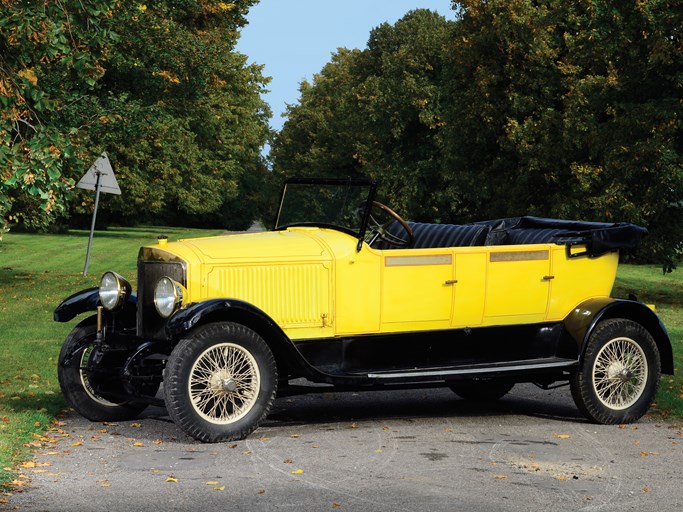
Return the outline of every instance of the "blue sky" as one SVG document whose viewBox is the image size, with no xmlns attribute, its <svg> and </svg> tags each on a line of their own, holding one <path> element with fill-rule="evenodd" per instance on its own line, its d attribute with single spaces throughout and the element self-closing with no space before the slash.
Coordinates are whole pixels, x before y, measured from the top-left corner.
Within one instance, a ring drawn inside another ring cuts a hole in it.
<svg viewBox="0 0 683 512">
<path fill-rule="evenodd" d="M 296 103 L 299 95 L 298 88 L 301 81 L 305 79 L 310 81 L 315 73 L 319 72 L 339 47 L 354 48 L 365 48 L 371 29 L 385 22 L 393 24 L 411 10 L 419 8 L 427 8 L 451 19 L 455 17 L 451 7 L 451 0 L 262 0 L 250 10 L 247 18 L 250 23 L 243 28 L 236 50 L 249 56 L 249 61 L 265 65 L 264 74 L 273 78 L 268 87 L 271 92 L 264 96 L 273 111 L 271 126 L 279 131 L 284 121 L 281 115 L 286 105 Z"/>
</svg>

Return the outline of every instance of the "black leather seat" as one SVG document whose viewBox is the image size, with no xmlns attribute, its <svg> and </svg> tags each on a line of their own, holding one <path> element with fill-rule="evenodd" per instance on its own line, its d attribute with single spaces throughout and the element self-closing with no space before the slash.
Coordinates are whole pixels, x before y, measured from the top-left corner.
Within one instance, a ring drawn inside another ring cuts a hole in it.
<svg viewBox="0 0 683 512">
<path fill-rule="evenodd" d="M 412 248 L 433 248 L 456 247 L 484 245 L 490 227 L 485 225 L 463 225 L 441 224 L 407 222 L 414 234 L 414 243 Z M 402 238 L 406 236 L 405 232 L 398 222 L 394 222 L 386 229 L 389 233 Z M 379 238 L 372 246 L 377 249 L 385 249 L 396 248 L 396 246 L 389 244 Z"/>
</svg>

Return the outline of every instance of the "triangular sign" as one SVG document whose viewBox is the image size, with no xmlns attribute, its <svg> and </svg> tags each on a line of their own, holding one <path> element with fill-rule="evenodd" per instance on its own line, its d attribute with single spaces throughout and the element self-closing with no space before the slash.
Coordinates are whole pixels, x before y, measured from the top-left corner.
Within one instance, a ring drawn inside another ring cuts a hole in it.
<svg viewBox="0 0 683 512">
<path fill-rule="evenodd" d="M 88 190 L 96 190 L 98 173 L 100 177 L 99 183 L 101 192 L 121 195 L 121 191 L 119 187 L 110 162 L 105 151 L 101 155 L 76 185 L 77 188 Z"/>
</svg>

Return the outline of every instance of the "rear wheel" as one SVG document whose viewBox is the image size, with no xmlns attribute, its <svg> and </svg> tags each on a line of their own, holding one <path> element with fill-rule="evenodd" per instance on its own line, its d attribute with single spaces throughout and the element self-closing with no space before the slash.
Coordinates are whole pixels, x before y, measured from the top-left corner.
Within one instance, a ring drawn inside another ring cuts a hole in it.
<svg viewBox="0 0 683 512">
<path fill-rule="evenodd" d="M 468 381 L 455 381 L 449 385 L 450 389 L 456 394 L 463 399 L 471 401 L 494 401 L 500 399 L 510 391 L 514 386 L 514 382 L 493 380 L 470 380 Z"/>
<path fill-rule="evenodd" d="M 653 401 L 658 387 L 661 371 L 660 355 L 652 337 L 642 325 L 626 319 L 611 319 L 602 322 L 597 326 L 587 342 L 582 366 L 572 377 L 570 382 L 572 395 L 577 406 L 591 421 L 604 424 L 630 423 L 637 420 L 645 414 Z"/>
<path fill-rule="evenodd" d="M 276 395 L 277 385 L 277 368 L 270 348 L 258 334 L 244 326 L 229 322 L 218 322 L 200 327 L 175 347 L 166 365 L 164 384 L 166 404 L 169 413 L 174 422 L 189 435 L 203 442 L 214 442 L 243 439 L 255 430 L 268 413 Z"/>
<path fill-rule="evenodd" d="M 68 402 L 79 414 L 92 421 L 120 421 L 135 418 L 146 408 L 146 404 L 127 401 L 111 397 L 126 395 L 123 384 L 106 373 L 107 370 L 121 365 L 122 361 L 117 361 L 113 355 L 100 353 L 95 349 L 96 329 L 94 316 L 78 324 L 65 340 L 59 355 L 58 378 L 62 392 Z"/>
</svg>

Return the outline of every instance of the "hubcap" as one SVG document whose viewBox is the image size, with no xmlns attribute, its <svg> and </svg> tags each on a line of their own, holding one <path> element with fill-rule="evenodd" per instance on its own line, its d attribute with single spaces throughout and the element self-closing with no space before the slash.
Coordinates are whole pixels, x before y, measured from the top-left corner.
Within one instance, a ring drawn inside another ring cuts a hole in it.
<svg viewBox="0 0 683 512">
<path fill-rule="evenodd" d="M 247 414 L 256 402 L 260 388 L 260 374 L 256 361 L 250 352 L 238 345 L 230 343 L 222 343 L 210 347 L 197 358 L 191 370 L 188 387 L 191 402 L 196 412 L 204 419 L 212 423 L 221 424 L 233 423 Z"/>
<path fill-rule="evenodd" d="M 648 376 L 647 359 L 640 345 L 630 338 L 620 337 L 609 341 L 597 354 L 593 368 L 593 385 L 598 398 L 605 406 L 615 410 L 623 410 L 635 404 L 644 391 Z"/>
</svg>

